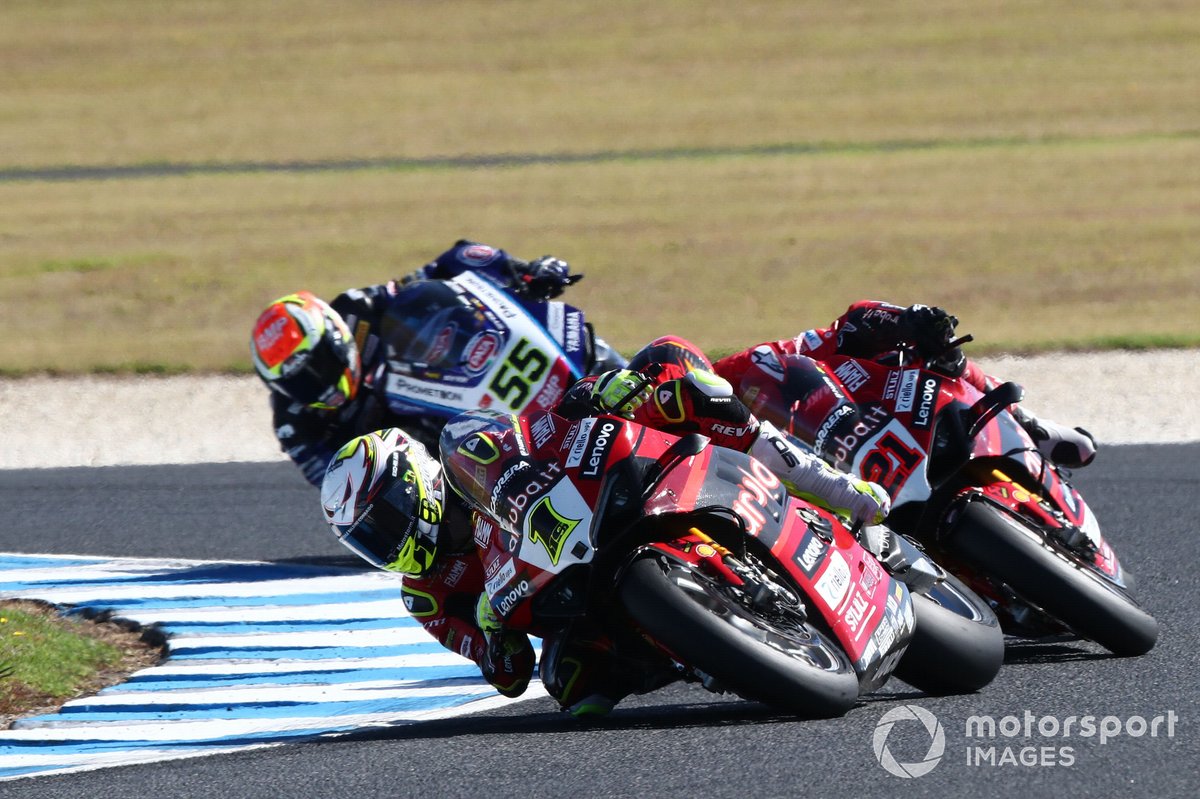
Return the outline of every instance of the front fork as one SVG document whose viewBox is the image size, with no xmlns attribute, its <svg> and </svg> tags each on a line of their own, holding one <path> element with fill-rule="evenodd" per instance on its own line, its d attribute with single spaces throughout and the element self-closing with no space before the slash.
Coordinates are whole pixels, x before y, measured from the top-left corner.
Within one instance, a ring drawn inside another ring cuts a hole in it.
<svg viewBox="0 0 1200 799">
<path fill-rule="evenodd" d="M 736 589 L 739 596 L 748 608 L 760 612 L 768 611 L 785 612 L 800 624 L 807 620 L 805 607 L 797 594 L 784 584 L 781 578 L 751 555 L 743 559 L 696 527 L 691 527 L 687 535 L 667 541 L 650 543 L 639 551 L 653 551 L 685 565 Z"/>
</svg>

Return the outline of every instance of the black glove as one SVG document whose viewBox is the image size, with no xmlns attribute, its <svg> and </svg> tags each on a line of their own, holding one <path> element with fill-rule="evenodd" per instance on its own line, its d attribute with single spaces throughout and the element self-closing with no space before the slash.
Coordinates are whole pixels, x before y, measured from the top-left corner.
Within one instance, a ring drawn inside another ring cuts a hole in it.
<svg viewBox="0 0 1200 799">
<path fill-rule="evenodd" d="M 958 319 L 939 307 L 916 304 L 907 308 L 901 313 L 898 324 L 901 335 L 913 345 L 920 356 L 926 359 L 931 367 L 955 377 L 961 375 L 966 366 L 966 359 L 960 348 L 947 346 L 954 338 Z"/>
<path fill-rule="evenodd" d="M 546 255 L 529 263 L 513 260 L 510 264 L 517 276 L 515 287 L 520 294 L 536 300 L 544 300 L 553 298 L 562 294 L 565 287 L 577 282 L 583 278 L 582 274 L 570 274 L 567 262 L 552 256 Z"/>
</svg>

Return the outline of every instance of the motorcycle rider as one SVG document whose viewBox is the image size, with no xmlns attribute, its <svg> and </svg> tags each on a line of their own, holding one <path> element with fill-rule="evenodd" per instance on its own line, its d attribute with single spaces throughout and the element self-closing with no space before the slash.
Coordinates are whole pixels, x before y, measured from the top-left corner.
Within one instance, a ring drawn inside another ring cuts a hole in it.
<svg viewBox="0 0 1200 799">
<path fill-rule="evenodd" d="M 304 290 L 278 298 L 259 315 L 251 334 L 251 352 L 256 372 L 269 388 L 274 428 L 281 446 L 312 485 L 319 485 L 332 454 L 348 439 L 393 423 L 434 448 L 443 419 L 430 415 L 398 415 L 389 410 L 382 395 L 386 348 L 381 335 L 385 314 L 401 312 L 417 327 L 435 315 L 438 284 L 469 271 L 480 275 L 523 302 L 540 302 L 559 296 L 565 288 L 584 276 L 570 273 L 568 263 L 549 255 L 527 263 L 493 247 L 462 240 L 434 260 L 400 280 L 344 292 L 328 303 Z M 590 360 L 598 370 L 620 365 L 624 360 L 601 339 L 589 334 Z"/>
<path fill-rule="evenodd" d="M 811 329 L 793 338 L 763 343 L 716 361 L 715 371 L 739 389 L 738 393 L 757 414 L 765 407 L 790 407 L 797 403 L 805 409 L 801 416 L 819 423 L 837 402 L 825 378 L 807 364 L 808 358 L 818 362 L 835 354 L 871 359 L 905 345 L 913 347 L 932 369 L 952 377 L 960 377 L 983 392 L 1002 382 L 986 374 L 977 363 L 966 358 L 959 346 L 950 347 L 958 320 L 940 307 L 917 304 L 905 307 L 879 301 L 858 301 L 828 328 Z M 1089 465 L 1097 454 L 1094 437 L 1081 427 L 1071 428 L 1047 419 L 1036 417 L 1016 404 L 1009 409 L 1034 440 L 1042 454 L 1061 465 L 1073 468 Z M 764 371 L 771 379 L 762 380 Z"/>
<path fill-rule="evenodd" d="M 389 429 L 353 438 L 331 460 L 322 488 L 322 512 L 338 539 L 372 565 L 404 575 L 402 593 L 407 610 L 445 647 L 473 660 L 497 691 L 512 698 L 524 692 L 532 675 L 536 657 L 526 634 L 505 629 L 494 614 L 485 588 L 485 574 L 472 542 L 503 522 L 494 514 L 509 492 L 523 490 L 518 479 L 494 487 L 490 509 L 443 477 L 444 465 L 400 429 Z M 629 369 L 618 369 L 582 379 L 567 392 L 555 412 L 576 419 L 607 412 L 673 433 L 701 432 L 718 444 L 738 448 L 760 459 L 786 482 L 790 490 L 861 522 L 879 523 L 891 507 L 884 489 L 835 470 L 795 446 L 770 425 L 755 418 L 697 348 L 682 339 L 667 337 L 655 341 L 632 358 Z M 644 671 L 626 667 L 606 637 L 580 622 L 567 634 L 545 639 L 540 673 L 547 690 L 572 716 L 603 715 L 625 696 L 657 687 L 637 682 Z M 470 434 L 457 441 L 453 421 L 443 429 L 441 451 L 448 454 L 467 444 Z M 537 474 L 545 462 L 510 454 L 530 462 L 529 475 Z"/>
</svg>

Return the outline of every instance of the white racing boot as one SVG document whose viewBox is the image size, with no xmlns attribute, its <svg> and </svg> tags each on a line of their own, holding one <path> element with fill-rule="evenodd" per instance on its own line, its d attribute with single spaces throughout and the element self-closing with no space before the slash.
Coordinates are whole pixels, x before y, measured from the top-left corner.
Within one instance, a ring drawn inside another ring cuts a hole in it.
<svg viewBox="0 0 1200 799">
<path fill-rule="evenodd" d="M 1047 419 L 1040 419 L 1021 408 L 1017 408 L 1014 414 L 1018 421 L 1032 437 L 1039 450 L 1045 457 L 1058 464 L 1070 468 L 1081 468 L 1091 463 L 1095 456 L 1097 450 L 1094 437 L 1081 427 L 1070 428 Z"/>
<path fill-rule="evenodd" d="M 814 455 L 801 449 L 788 440 L 780 431 L 768 422 L 761 422 L 758 436 L 748 453 L 762 462 L 787 485 L 790 493 L 846 517 L 865 526 L 880 524 L 890 511 L 890 497 L 881 486 L 836 470 Z M 860 541 L 869 548 L 872 543 L 881 548 L 883 541 L 874 536 L 860 534 Z"/>
</svg>

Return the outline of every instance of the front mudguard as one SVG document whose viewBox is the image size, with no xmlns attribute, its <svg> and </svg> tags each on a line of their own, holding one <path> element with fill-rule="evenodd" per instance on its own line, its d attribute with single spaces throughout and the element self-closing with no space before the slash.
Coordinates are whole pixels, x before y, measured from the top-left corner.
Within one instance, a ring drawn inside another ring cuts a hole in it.
<svg viewBox="0 0 1200 799">
<path fill-rule="evenodd" d="M 861 692 L 869 692 L 884 684 L 896 668 L 914 634 L 914 605 L 906 584 L 886 574 L 886 570 L 877 566 L 877 580 L 885 581 L 887 588 L 882 606 L 869 610 L 868 618 L 878 610 L 880 615 L 862 623 L 872 625 L 869 634 L 857 633 L 845 624 L 849 614 L 845 608 L 856 591 L 847 588 L 841 613 L 823 606 L 825 600 L 815 598 L 822 590 L 809 579 L 807 584 L 794 571 L 795 563 L 782 561 L 777 552 L 763 552 L 769 566 L 797 597 L 806 611 L 808 622 L 847 652 L 859 682 Z M 638 547 L 627 557 L 624 568 L 641 556 L 652 553 L 718 578 L 734 586 L 746 584 L 743 578 L 727 564 L 725 558 L 734 556 L 730 550 L 698 530 L 694 529 L 671 540 L 650 542 Z"/>
</svg>

